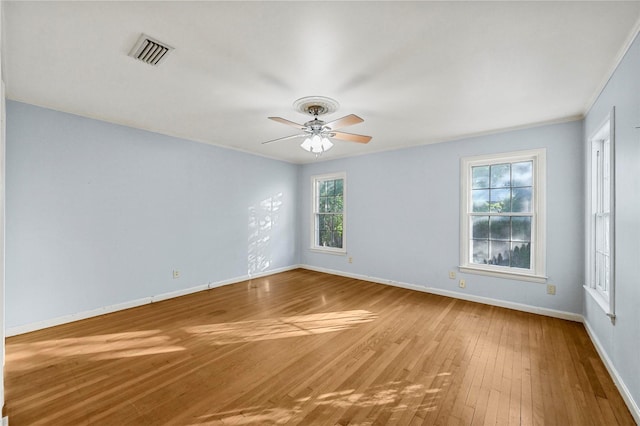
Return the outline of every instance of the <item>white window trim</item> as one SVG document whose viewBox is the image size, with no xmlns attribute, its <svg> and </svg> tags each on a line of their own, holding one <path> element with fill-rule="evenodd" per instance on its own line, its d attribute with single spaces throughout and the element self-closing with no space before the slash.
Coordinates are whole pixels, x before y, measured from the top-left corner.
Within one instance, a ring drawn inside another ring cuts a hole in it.
<svg viewBox="0 0 640 426">
<path fill-rule="evenodd" d="M 311 251 L 338 255 L 346 255 L 347 251 L 346 245 L 347 241 L 347 217 L 346 213 L 347 209 L 347 180 L 345 172 L 341 172 L 335 173 L 311 176 L 311 183 L 312 191 L 311 204 L 310 249 Z M 343 179 L 343 210 L 342 214 L 343 218 L 343 241 L 342 248 L 326 247 L 316 245 L 316 234 L 315 236 L 316 218 L 315 204 L 317 195 L 316 192 L 317 188 L 316 181 L 321 180 L 330 180 L 333 179 Z"/>
<path fill-rule="evenodd" d="M 464 272 L 518 280 L 543 283 L 547 281 L 545 265 L 546 255 L 546 149 L 538 149 L 486 155 L 461 158 L 460 205 L 460 260 L 459 271 Z M 527 270 L 494 265 L 481 265 L 471 263 L 469 258 L 470 248 L 469 209 L 471 205 L 470 177 L 471 167 L 477 165 L 487 165 L 525 161 L 531 160 L 534 162 L 533 173 L 534 184 L 533 199 L 532 248 L 531 269 Z"/>
<path fill-rule="evenodd" d="M 586 283 L 584 287 L 586 291 L 596 302 L 604 312 L 613 322 L 615 318 L 615 232 L 615 107 L 613 107 L 596 131 L 588 140 L 588 144 L 586 164 L 586 224 L 585 234 L 586 238 L 586 263 L 586 269 L 585 273 Z M 609 210 L 610 220 L 609 225 L 610 251 L 610 277 L 608 293 L 604 293 L 596 288 L 595 275 L 595 226 L 592 212 L 593 188 L 596 183 L 596 179 L 593 175 L 593 147 L 595 142 L 609 138 L 610 178 L 610 206 Z"/>
</svg>

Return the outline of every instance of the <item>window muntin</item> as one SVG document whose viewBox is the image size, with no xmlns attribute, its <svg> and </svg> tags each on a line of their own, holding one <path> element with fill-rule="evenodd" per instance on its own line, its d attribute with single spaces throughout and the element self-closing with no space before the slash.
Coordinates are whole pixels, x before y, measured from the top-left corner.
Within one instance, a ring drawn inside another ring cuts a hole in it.
<svg viewBox="0 0 640 426">
<path fill-rule="evenodd" d="M 312 249 L 341 253 L 346 252 L 345 243 L 345 198 L 346 193 L 345 188 L 346 179 L 345 174 L 337 174 L 318 176 L 313 177 L 313 222 Z"/>
<path fill-rule="evenodd" d="M 544 162 L 545 154 L 544 150 L 536 150 L 489 156 L 462 158 L 461 267 L 469 272 L 481 272 L 500 275 L 529 276 L 535 281 L 544 281 Z"/>
</svg>

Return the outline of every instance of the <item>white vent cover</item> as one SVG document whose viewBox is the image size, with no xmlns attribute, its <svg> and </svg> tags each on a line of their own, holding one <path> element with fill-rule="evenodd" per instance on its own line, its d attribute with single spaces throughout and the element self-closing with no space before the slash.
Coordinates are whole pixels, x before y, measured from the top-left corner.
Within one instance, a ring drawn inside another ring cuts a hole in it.
<svg viewBox="0 0 640 426">
<path fill-rule="evenodd" d="M 143 33 L 130 52 L 129 56 L 151 65 L 155 66 L 159 65 L 173 48 L 167 45 L 144 34 Z"/>
</svg>

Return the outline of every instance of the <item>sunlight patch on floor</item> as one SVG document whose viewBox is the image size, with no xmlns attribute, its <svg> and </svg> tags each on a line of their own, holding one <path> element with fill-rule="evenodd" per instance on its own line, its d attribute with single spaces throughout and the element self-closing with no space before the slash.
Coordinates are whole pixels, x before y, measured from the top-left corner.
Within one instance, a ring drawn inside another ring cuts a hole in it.
<svg viewBox="0 0 640 426">
<path fill-rule="evenodd" d="M 219 345 L 246 342 L 277 339 L 320 334 L 340 331 L 352 328 L 357 325 L 374 321 L 378 316 L 371 312 L 364 310 L 353 310 L 336 312 L 314 314 L 248 321 L 204 325 L 183 328 L 187 332 L 209 339 L 211 343 Z"/>
<path fill-rule="evenodd" d="M 186 350 L 181 346 L 172 345 L 170 336 L 162 335 L 160 330 L 147 330 L 141 331 L 106 334 L 100 335 L 57 339 L 26 343 L 7 344 L 7 362 L 14 363 L 12 368 L 21 369 L 21 364 L 26 368 L 33 363 L 34 358 L 66 357 L 90 355 L 92 360 L 101 360 L 157 354 Z"/>
<path fill-rule="evenodd" d="M 381 385 L 375 386 L 359 391 L 355 389 L 348 389 L 325 393 L 315 396 L 311 395 L 298 398 L 289 406 L 272 407 L 258 406 L 249 407 L 242 409 L 204 415 L 200 416 L 191 426 L 198 426 L 214 424 L 232 424 L 236 425 L 259 424 L 282 424 L 289 423 L 302 424 L 305 415 L 318 406 L 329 406 L 335 409 L 344 411 L 353 406 L 361 408 L 383 407 L 395 413 L 401 413 L 408 409 L 415 411 L 420 410 L 427 412 L 434 410 L 436 406 L 432 396 L 441 392 L 441 388 L 428 388 L 421 384 L 410 384 L 406 382 L 394 381 Z M 373 419 L 368 419 L 361 423 L 353 424 L 372 424 Z"/>
</svg>

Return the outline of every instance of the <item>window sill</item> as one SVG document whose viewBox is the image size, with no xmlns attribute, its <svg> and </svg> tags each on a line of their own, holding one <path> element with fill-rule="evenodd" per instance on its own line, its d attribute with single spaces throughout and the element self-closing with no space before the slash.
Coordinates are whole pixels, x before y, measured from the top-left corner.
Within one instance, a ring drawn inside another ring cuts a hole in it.
<svg viewBox="0 0 640 426">
<path fill-rule="evenodd" d="M 311 246 L 310 251 L 318 253 L 323 253 L 327 254 L 345 256 L 347 253 L 345 249 L 321 248 L 323 247 L 312 247 Z"/>
<path fill-rule="evenodd" d="M 490 270 L 479 267 L 470 266 L 459 266 L 459 271 L 467 273 L 474 274 L 490 276 L 507 279 L 511 279 L 515 280 L 533 282 L 542 283 L 546 283 L 548 277 L 540 275 L 510 272 L 504 271 Z"/>
<path fill-rule="evenodd" d="M 598 305 L 604 312 L 607 316 L 611 316 L 610 307 L 608 301 L 605 300 L 604 296 L 597 291 L 597 290 L 586 285 L 583 285 L 586 291 L 595 301 Z"/>
</svg>

